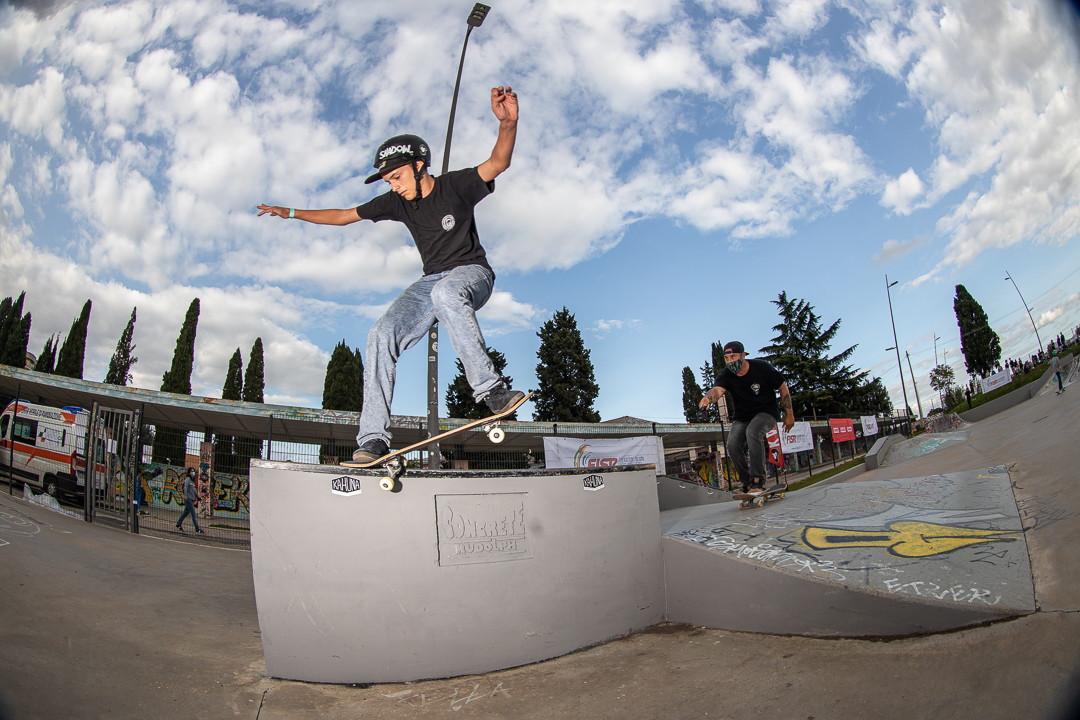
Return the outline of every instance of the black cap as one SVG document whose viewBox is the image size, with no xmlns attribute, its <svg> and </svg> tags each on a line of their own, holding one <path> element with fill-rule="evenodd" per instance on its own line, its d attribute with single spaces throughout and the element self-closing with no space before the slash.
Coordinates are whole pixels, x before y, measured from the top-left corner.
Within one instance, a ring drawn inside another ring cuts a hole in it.
<svg viewBox="0 0 1080 720">
<path fill-rule="evenodd" d="M 410 164 L 418 160 L 424 161 L 425 166 L 430 166 L 431 156 L 430 150 L 426 142 L 418 136 L 412 135 L 399 135 L 391 138 L 382 143 L 377 150 L 373 164 L 377 172 L 366 179 L 364 184 L 369 184 L 377 181 L 386 173 L 399 167 Z"/>
<path fill-rule="evenodd" d="M 733 341 L 728 343 L 724 347 L 724 353 L 726 354 L 730 353 L 737 354 L 741 354 L 746 352 L 741 342 L 737 341 Z"/>
</svg>

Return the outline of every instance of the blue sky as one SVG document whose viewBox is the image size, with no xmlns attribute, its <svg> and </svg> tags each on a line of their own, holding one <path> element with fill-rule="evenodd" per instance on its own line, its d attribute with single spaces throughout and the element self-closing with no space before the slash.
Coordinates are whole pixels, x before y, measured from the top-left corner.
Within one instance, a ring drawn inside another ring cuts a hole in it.
<svg viewBox="0 0 1080 720">
<path fill-rule="evenodd" d="M 898 405 L 901 395 L 884 284 L 891 279 L 899 347 L 909 353 L 926 411 L 935 352 L 966 379 L 951 300 L 962 283 L 985 308 L 1009 357 L 1035 350 L 1036 338 L 1007 272 L 1024 292 L 1044 340 L 1080 325 L 1080 170 L 1080 79 L 1074 17 L 1063 5 L 1036 0 L 931 2 L 709 1 L 499 2 L 469 42 L 450 166 L 465 167 L 487 159 L 498 128 L 488 105 L 489 87 L 510 84 L 520 95 L 522 117 L 513 165 L 477 209 L 478 228 L 498 277 L 495 296 L 479 314 L 488 343 L 504 353 L 517 388 L 535 387 L 537 329 L 564 305 L 575 314 L 602 389 L 595 406 L 605 420 L 626 415 L 681 423 L 681 368 L 702 366 L 712 342 L 740 339 L 753 354 L 772 338 L 779 292 L 809 301 L 826 322 L 843 319 L 833 351 L 857 345 L 852 364 L 883 378 Z M 266 345 L 267 401 L 318 407 L 328 354 L 341 338 L 358 348 L 386 304 L 422 271 L 405 229 L 388 223 L 329 228 L 254 216 L 258 202 L 310 208 L 355 206 L 383 189 L 364 185 L 376 146 L 389 135 L 411 131 L 429 140 L 438 166 L 469 2 L 229 2 L 218 0 L 0 4 L 0 294 L 26 292 L 35 353 L 52 333 L 64 334 L 86 298 L 94 300 L 84 377 L 100 380 L 132 307 L 137 305 L 135 385 L 158 389 L 188 303 L 202 301 L 193 392 L 219 396 L 229 358 L 238 346 L 245 358 L 256 336 Z M 425 355 L 415 348 L 399 364 L 395 414 L 425 413 Z M 444 388 L 454 374 L 454 353 L 444 341 L 439 370 Z"/>
</svg>

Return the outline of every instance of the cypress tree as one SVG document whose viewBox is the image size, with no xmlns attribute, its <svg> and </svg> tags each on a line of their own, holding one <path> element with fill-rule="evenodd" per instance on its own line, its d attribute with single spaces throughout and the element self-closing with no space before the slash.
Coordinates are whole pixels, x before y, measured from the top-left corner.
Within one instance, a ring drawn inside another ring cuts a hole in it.
<svg viewBox="0 0 1080 720">
<path fill-rule="evenodd" d="M 171 367 L 163 376 L 161 391 L 185 395 L 191 395 L 191 373 L 193 368 L 194 350 L 200 307 L 200 300 L 196 297 L 189 306 L 175 346 Z M 183 465 L 186 455 L 186 445 L 187 431 L 180 429 L 157 426 L 152 451 L 153 462 L 170 462 L 174 464 Z"/>
<path fill-rule="evenodd" d="M 10 295 L 0 303 L 0 355 L 6 346 L 15 314 L 13 311 L 14 304 Z M 23 299 L 25 292 L 19 295 L 18 304 L 17 316 L 21 318 L 21 311 Z"/>
<path fill-rule="evenodd" d="M 45 344 L 44 348 L 40 353 L 33 369 L 38 372 L 52 374 L 55 370 L 56 354 L 59 337 L 50 335 Z"/>
<path fill-rule="evenodd" d="M 59 351 L 56 362 L 55 375 L 78 379 L 82 379 L 87 330 L 92 307 L 92 302 L 88 299 L 84 305 L 79 317 L 73 321 L 67 337 Z"/>
<path fill-rule="evenodd" d="M 363 364 L 359 349 L 351 350 L 344 339 L 335 346 L 327 365 L 322 400 L 322 409 L 361 412 L 363 399 Z"/>
<path fill-rule="evenodd" d="M 263 346 L 261 338 L 256 338 L 250 353 L 248 367 L 244 374 L 242 393 L 242 399 L 247 402 L 258 403 L 264 403 L 264 369 Z"/>
<path fill-rule="evenodd" d="M 238 439 L 227 435 L 215 434 L 215 467 L 224 472 L 235 472 L 240 469 L 240 463 L 236 451 L 236 443 Z M 236 401 L 242 400 L 242 359 L 240 350 L 238 347 L 230 360 L 225 381 L 222 392 L 222 399 Z"/>
<path fill-rule="evenodd" d="M 585 348 L 574 315 L 565 307 L 556 312 L 551 320 L 545 322 L 537 334 L 541 341 L 537 354 L 539 361 L 535 369 L 539 387 L 533 396 L 535 406 L 534 420 L 541 422 L 579 422 L 594 423 L 600 421 L 600 415 L 591 407 L 599 393 L 590 356 L 590 351 Z"/>
<path fill-rule="evenodd" d="M 131 379 L 131 368 L 139 359 L 131 354 L 135 347 L 132 341 L 137 308 L 133 307 L 131 315 L 112 356 L 106 376 L 103 382 L 107 384 L 126 386 Z"/>
<path fill-rule="evenodd" d="M 1001 355 L 1000 340 L 998 336 L 990 327 L 987 315 L 981 306 L 968 292 L 964 286 L 957 284 L 954 302 L 954 309 L 961 335 L 961 347 L 965 360 L 966 369 L 969 375 L 983 377 L 989 376 L 1000 361 Z"/>
<path fill-rule="evenodd" d="M 13 322 L 3 352 L 2 362 L 7 365 L 25 369 L 27 359 L 26 354 L 31 324 L 31 314 L 27 313 L 17 320 Z"/>
<path fill-rule="evenodd" d="M 704 395 L 702 388 L 698 383 L 691 368 L 687 365 L 682 371 L 683 394 L 682 399 L 685 419 L 687 423 L 703 422 L 706 415 L 705 409 L 699 407 L 700 402 Z"/>
<path fill-rule="evenodd" d="M 477 403 L 474 398 L 472 389 L 468 382 L 461 359 L 456 359 L 457 374 L 448 387 L 445 398 L 449 418 L 479 419 L 493 414 L 484 403 Z M 513 379 L 505 374 L 507 361 L 504 354 L 490 347 L 486 347 L 486 352 L 491 359 L 496 373 L 503 377 L 508 386 L 512 387 Z M 516 411 L 506 418 L 512 420 L 517 420 Z"/>
</svg>

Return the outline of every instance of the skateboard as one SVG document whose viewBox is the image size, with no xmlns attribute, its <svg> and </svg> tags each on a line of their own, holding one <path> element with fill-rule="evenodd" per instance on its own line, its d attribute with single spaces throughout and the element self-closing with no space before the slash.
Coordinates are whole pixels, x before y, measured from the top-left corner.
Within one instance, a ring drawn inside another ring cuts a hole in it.
<svg viewBox="0 0 1080 720">
<path fill-rule="evenodd" d="M 388 474 L 380 479 L 380 489 L 397 493 L 401 488 L 400 477 L 404 475 L 406 470 L 404 455 L 450 437 L 479 427 L 487 434 L 490 441 L 497 444 L 505 440 L 505 433 L 500 426 L 501 420 L 516 411 L 532 396 L 531 390 L 522 398 L 501 413 L 476 420 L 392 452 L 370 463 L 360 463 L 349 460 L 339 462 L 341 466 L 356 468 L 372 468 L 381 465 Z"/>
<path fill-rule="evenodd" d="M 736 493 L 732 495 L 732 500 L 740 500 L 739 509 L 743 509 L 751 506 L 762 507 L 769 500 L 778 497 L 784 499 L 788 486 L 785 482 L 771 487 L 764 492 L 756 494 L 752 493 Z"/>
</svg>

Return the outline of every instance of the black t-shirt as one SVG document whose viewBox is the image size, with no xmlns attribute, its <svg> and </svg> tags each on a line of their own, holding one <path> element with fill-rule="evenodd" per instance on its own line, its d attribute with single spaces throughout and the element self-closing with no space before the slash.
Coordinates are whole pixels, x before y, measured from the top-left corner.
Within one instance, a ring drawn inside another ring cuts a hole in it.
<svg viewBox="0 0 1080 720">
<path fill-rule="evenodd" d="M 433 178 L 435 182 L 432 192 L 419 200 L 419 207 L 415 210 L 412 202 L 391 191 L 357 207 L 356 211 L 359 217 L 377 222 L 384 220 L 394 220 L 404 223 L 412 235 L 423 262 L 424 274 L 428 275 L 446 271 L 460 266 L 476 264 L 491 269 L 479 240 L 473 209 L 478 202 L 494 191 L 494 181 L 485 184 L 476 168 L 468 168 Z"/>
<path fill-rule="evenodd" d="M 770 414 L 778 420 L 780 419 L 777 402 L 777 391 L 785 380 L 781 373 L 764 360 L 748 359 L 749 367 L 747 373 L 741 377 L 724 367 L 716 376 L 715 385 L 723 388 L 734 397 L 734 421 L 751 421 L 753 417 L 762 412 Z"/>
</svg>

